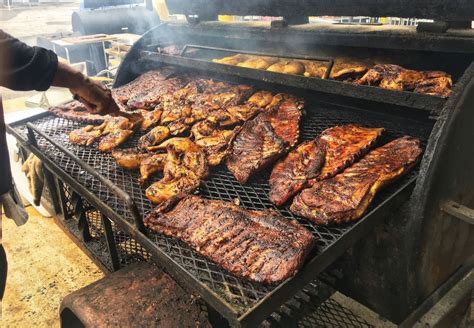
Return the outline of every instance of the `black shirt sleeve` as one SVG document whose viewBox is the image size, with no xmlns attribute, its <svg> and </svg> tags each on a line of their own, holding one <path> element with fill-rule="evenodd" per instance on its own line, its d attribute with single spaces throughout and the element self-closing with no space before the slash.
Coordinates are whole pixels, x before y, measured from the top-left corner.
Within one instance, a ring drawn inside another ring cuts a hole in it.
<svg viewBox="0 0 474 328">
<path fill-rule="evenodd" d="M 43 91 L 48 89 L 52 83 L 57 70 L 58 62 L 57 55 L 52 51 L 39 47 L 31 47 L 0 30 L 0 85 L 14 90 L 18 90 L 22 91 L 31 90 Z"/>
</svg>

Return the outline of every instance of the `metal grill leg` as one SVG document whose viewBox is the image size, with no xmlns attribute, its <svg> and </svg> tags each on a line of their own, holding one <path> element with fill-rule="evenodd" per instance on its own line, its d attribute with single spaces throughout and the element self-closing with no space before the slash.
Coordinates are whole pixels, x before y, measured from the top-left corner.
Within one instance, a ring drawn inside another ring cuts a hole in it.
<svg viewBox="0 0 474 328">
<path fill-rule="evenodd" d="M 65 186 L 64 185 L 62 181 L 57 178 L 55 178 L 59 203 L 60 209 L 61 207 L 61 212 L 64 220 L 69 220 L 72 218 L 69 212 L 69 210 L 67 204 L 67 198 L 64 191 Z"/>
<path fill-rule="evenodd" d="M 105 236 L 109 253 L 111 259 L 113 270 L 116 271 L 120 269 L 121 268 L 120 261 L 119 259 L 115 241 L 112 226 L 110 220 L 101 213 L 102 214 L 100 214 L 104 229 L 105 233 Z"/>
<path fill-rule="evenodd" d="M 92 238 L 89 226 L 86 215 L 81 196 L 74 192 L 73 191 L 72 198 L 72 202 L 74 210 L 74 215 L 75 217 L 78 221 L 78 227 L 80 234 L 80 238 L 85 242 L 89 242 Z"/>
</svg>

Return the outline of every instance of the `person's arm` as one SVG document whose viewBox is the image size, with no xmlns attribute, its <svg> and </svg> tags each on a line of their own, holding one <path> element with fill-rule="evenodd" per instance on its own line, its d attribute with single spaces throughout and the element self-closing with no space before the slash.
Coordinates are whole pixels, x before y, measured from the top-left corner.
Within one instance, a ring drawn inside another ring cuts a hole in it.
<svg viewBox="0 0 474 328">
<path fill-rule="evenodd" d="M 70 89 L 72 93 L 81 97 L 90 112 L 104 114 L 118 111 L 118 108 L 113 99 L 110 91 L 101 84 L 90 79 L 68 65 L 59 62 L 56 54 L 49 50 L 38 47 L 31 47 L 0 30 L 0 85 L 15 90 L 33 90 L 42 91 L 46 90 L 51 86 L 65 87 Z"/>
</svg>

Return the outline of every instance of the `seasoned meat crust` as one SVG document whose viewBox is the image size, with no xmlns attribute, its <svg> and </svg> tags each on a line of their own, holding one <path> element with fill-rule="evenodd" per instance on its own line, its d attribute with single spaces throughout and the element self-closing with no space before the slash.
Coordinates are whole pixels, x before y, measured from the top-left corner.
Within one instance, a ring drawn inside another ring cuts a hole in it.
<svg viewBox="0 0 474 328">
<path fill-rule="evenodd" d="M 318 140 L 304 142 L 275 165 L 272 171 L 269 182 L 270 187 L 269 198 L 273 204 L 280 206 L 308 185 L 310 180 L 319 176 L 322 167 L 325 161 L 325 149 Z"/>
<path fill-rule="evenodd" d="M 182 240 L 199 253 L 213 261 L 226 270 L 239 277 L 267 284 L 282 281 L 294 275 L 303 263 L 306 256 L 314 245 L 315 240 L 309 231 L 295 222 L 286 219 L 277 212 L 272 210 L 256 211 L 247 210 L 232 203 L 218 200 L 210 200 L 195 196 L 186 196 L 182 199 L 173 199 L 161 205 L 145 219 L 145 226 L 157 232 Z"/>
<path fill-rule="evenodd" d="M 318 182 L 313 187 L 304 190 L 295 197 L 290 209 L 295 214 L 301 216 L 319 224 L 337 224 L 357 220 L 363 215 L 378 191 L 384 186 L 392 182 L 410 170 L 417 162 L 421 156 L 422 150 L 418 139 L 405 136 L 373 150 L 360 160 L 342 173 L 332 178 Z"/>
<path fill-rule="evenodd" d="M 226 162 L 228 168 L 239 182 L 245 184 L 252 175 L 268 166 L 283 155 L 289 151 L 289 149 L 297 143 L 299 136 L 299 126 L 302 115 L 303 101 L 294 97 L 282 94 L 278 94 L 273 99 L 268 110 L 258 115 L 254 120 L 246 122 L 235 138 L 231 146 L 231 150 Z"/>
</svg>

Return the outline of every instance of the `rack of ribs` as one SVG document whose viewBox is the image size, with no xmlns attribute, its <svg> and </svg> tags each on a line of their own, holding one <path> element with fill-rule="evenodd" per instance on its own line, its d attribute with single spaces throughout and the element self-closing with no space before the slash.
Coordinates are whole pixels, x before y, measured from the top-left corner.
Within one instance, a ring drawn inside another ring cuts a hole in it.
<svg viewBox="0 0 474 328">
<path fill-rule="evenodd" d="M 321 133 L 320 138 L 326 150 L 326 155 L 325 162 L 318 179 L 320 180 L 329 178 L 341 172 L 363 155 L 373 146 L 384 130 L 383 128 L 368 128 L 350 124 L 329 128 Z"/>
<path fill-rule="evenodd" d="M 340 174 L 332 178 L 317 182 L 311 188 L 303 190 L 300 194 L 295 197 L 290 208 L 291 212 L 316 223 L 324 225 L 345 223 L 357 220 L 364 214 L 377 192 L 384 186 L 392 182 L 410 170 L 418 161 L 422 152 L 419 140 L 406 136 L 390 142 L 383 146 L 370 151 L 366 156 Z"/>
<path fill-rule="evenodd" d="M 315 238 L 306 229 L 295 222 L 284 218 L 278 212 L 270 210 L 258 211 L 253 211 L 242 208 L 232 203 L 218 200 L 208 200 L 191 194 L 181 199 L 175 198 L 161 205 L 145 218 L 145 225 L 153 231 L 182 240 L 199 253 L 213 261 L 236 276 L 257 282 L 268 284 L 281 281 L 293 276 L 302 265 L 307 255 L 315 244 Z"/>
<path fill-rule="evenodd" d="M 273 97 L 274 105 L 264 112 L 260 114 L 253 120 L 245 122 L 242 128 L 233 141 L 226 163 L 227 167 L 238 181 L 243 184 L 255 173 L 267 167 L 287 152 L 290 148 L 296 144 L 299 136 L 299 126 L 302 114 L 303 102 L 299 99 L 286 95 L 280 94 Z"/>
<path fill-rule="evenodd" d="M 304 188 L 308 187 L 316 181 L 326 179 L 335 175 L 343 170 L 367 152 L 374 144 L 383 131 L 381 128 L 366 128 L 353 125 L 344 125 L 327 129 L 315 140 L 303 143 L 275 165 L 272 171 L 269 182 L 270 186 L 269 199 L 277 206 L 281 205 Z"/>
<path fill-rule="evenodd" d="M 325 150 L 318 139 L 310 141 L 304 142 L 298 146 L 295 150 L 291 151 L 286 157 L 278 162 L 274 167 L 271 174 L 269 182 L 270 187 L 269 198 L 273 204 L 280 206 L 304 188 L 308 186 L 310 180 L 318 177 L 321 169 L 325 161 Z"/>
</svg>

